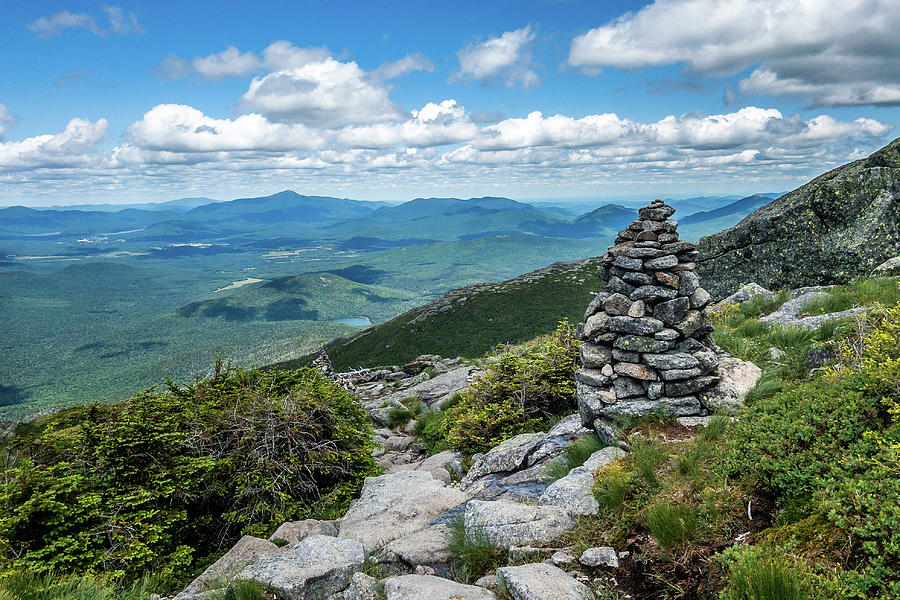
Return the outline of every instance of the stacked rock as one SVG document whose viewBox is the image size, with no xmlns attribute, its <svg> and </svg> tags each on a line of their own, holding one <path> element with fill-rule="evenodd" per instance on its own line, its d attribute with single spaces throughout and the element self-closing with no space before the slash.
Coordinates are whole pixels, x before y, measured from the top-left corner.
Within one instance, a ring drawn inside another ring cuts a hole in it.
<svg viewBox="0 0 900 600">
<path fill-rule="evenodd" d="M 649 413 L 671 416 L 701 415 L 706 413 L 699 395 L 720 380 L 714 373 L 718 363 L 715 345 L 709 336 L 713 328 L 705 323 L 705 309 L 711 297 L 702 287 L 693 267 L 698 254 L 693 243 L 678 240 L 677 222 L 669 219 L 676 211 L 658 199 L 639 210 L 639 218 L 620 233 L 603 258 L 600 277 L 607 281 L 606 290 L 597 294 L 587 309 L 584 322 L 579 328 L 582 368 L 575 373 L 579 408 L 584 425 L 612 437 L 614 418 L 621 416 L 638 416 Z"/>
</svg>

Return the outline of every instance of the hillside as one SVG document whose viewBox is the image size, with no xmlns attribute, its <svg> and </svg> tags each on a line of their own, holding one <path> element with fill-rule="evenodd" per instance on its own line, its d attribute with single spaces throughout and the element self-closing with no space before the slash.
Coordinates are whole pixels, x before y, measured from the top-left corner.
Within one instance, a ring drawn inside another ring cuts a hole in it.
<svg viewBox="0 0 900 600">
<path fill-rule="evenodd" d="M 772 289 L 818 284 L 846 282 L 856 276 L 871 273 L 874 267 L 900 253 L 900 138 L 864 159 L 855 161 L 824 174 L 756 211 L 728 230 L 703 238 L 698 245 L 701 255 L 696 268 L 713 297 L 720 298 L 744 283 L 753 281 Z"/>
<path fill-rule="evenodd" d="M 572 323 L 580 321 L 586 305 L 603 284 L 596 276 L 599 257 L 569 262 L 560 262 L 502 282 L 473 285 L 454 290 L 427 304 L 330 346 L 327 351 L 336 368 L 346 370 L 366 366 L 407 363 L 421 354 L 474 357 L 481 356 L 499 343 L 518 343 L 553 329 L 560 320 L 567 319 Z M 281 365 L 303 364 L 307 358 Z"/>
</svg>

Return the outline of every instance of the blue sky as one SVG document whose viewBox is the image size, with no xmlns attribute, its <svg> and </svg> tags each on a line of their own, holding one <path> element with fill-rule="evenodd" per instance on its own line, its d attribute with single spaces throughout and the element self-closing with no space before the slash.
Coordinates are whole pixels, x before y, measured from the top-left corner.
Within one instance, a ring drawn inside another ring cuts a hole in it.
<svg viewBox="0 0 900 600">
<path fill-rule="evenodd" d="M 154 201 L 201 195 L 222 199 L 292 188 L 302 193 L 396 200 L 439 195 L 504 195 L 516 198 L 655 196 L 788 190 L 830 168 L 867 154 L 900 135 L 900 1 L 668 0 L 664 2 L 265 2 L 170 3 L 0 2 L 0 205 Z"/>
</svg>

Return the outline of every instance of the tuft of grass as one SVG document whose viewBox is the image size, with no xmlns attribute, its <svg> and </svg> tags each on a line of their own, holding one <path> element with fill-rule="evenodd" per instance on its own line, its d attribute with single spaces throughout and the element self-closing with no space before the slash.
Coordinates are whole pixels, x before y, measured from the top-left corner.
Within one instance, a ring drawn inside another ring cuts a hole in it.
<svg viewBox="0 0 900 600">
<path fill-rule="evenodd" d="M 761 556 L 747 551 L 744 556 L 732 563 L 729 570 L 729 583 L 722 595 L 728 600 L 805 600 L 807 596 L 802 585 L 802 577 L 791 564 L 785 560 L 771 556 Z"/>
<path fill-rule="evenodd" d="M 130 584 L 123 584 L 113 580 L 108 580 L 96 575 L 69 576 L 52 573 L 40 575 L 32 572 L 14 571 L 5 573 L 0 585 L 0 600 L 148 600 L 154 591 L 169 587 L 169 583 L 149 576 L 145 576 Z"/>
<path fill-rule="evenodd" d="M 448 547 L 454 558 L 454 578 L 459 581 L 470 583 L 507 562 L 507 551 L 490 543 L 481 531 L 466 531 L 462 515 L 449 522 L 450 540 Z"/>
<path fill-rule="evenodd" d="M 654 487 L 658 485 L 657 469 L 667 457 L 666 451 L 658 441 L 654 440 L 648 440 L 641 436 L 635 436 L 632 442 L 633 462 L 635 470 L 639 477 L 649 486 Z"/>
<path fill-rule="evenodd" d="M 262 584 L 258 582 L 247 580 L 235 580 L 228 588 L 224 594 L 223 600 L 263 600 L 267 588 Z"/>
<path fill-rule="evenodd" d="M 731 421 L 728 417 L 721 415 L 715 415 L 711 417 L 707 426 L 702 429 L 698 435 L 698 438 L 703 442 L 711 442 L 720 439 Z"/>
<path fill-rule="evenodd" d="M 405 425 L 411 420 L 419 416 L 424 410 L 424 404 L 419 400 L 415 398 L 411 398 L 402 401 L 403 408 L 395 406 L 389 409 L 387 416 L 388 424 L 392 428 L 397 428 Z"/>
<path fill-rule="evenodd" d="M 549 462 L 543 473 L 545 481 L 550 482 L 555 481 L 564 477 L 573 469 L 583 465 L 593 453 L 599 451 L 604 447 L 597 435 L 589 435 L 578 440 L 568 447 L 562 455 Z"/>
<path fill-rule="evenodd" d="M 745 399 L 745 404 L 750 405 L 765 399 L 771 398 L 783 390 L 786 384 L 778 375 L 777 373 L 771 370 L 765 370 L 761 375 L 756 385 L 747 395 Z"/>
<path fill-rule="evenodd" d="M 286 546 L 289 542 L 286 540 L 282 538 L 276 538 L 269 540 L 278 547 L 282 547 Z"/>
<path fill-rule="evenodd" d="M 593 490 L 600 506 L 610 511 L 617 511 L 622 509 L 625 505 L 626 498 L 632 487 L 631 474 L 620 465 L 615 462 L 603 468 L 599 473 L 597 482 L 594 486 Z"/>
<path fill-rule="evenodd" d="M 856 280 L 846 285 L 838 286 L 829 290 L 828 295 L 808 302 L 801 310 L 801 316 L 819 315 L 843 311 L 854 307 L 878 304 L 886 306 L 892 306 L 900 302 L 900 280 L 893 278 L 871 278 Z"/>
<path fill-rule="evenodd" d="M 693 539 L 696 533 L 698 524 L 697 512 L 695 508 L 685 504 L 673 502 L 669 500 L 664 500 L 650 506 L 646 511 L 645 516 L 646 525 L 650 533 L 663 549 L 670 550 L 674 549 Z"/>
</svg>

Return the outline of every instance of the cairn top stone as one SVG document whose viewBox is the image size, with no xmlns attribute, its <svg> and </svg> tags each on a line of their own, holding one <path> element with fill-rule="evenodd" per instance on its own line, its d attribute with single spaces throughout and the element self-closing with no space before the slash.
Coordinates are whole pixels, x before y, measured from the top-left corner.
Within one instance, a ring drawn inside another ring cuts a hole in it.
<svg viewBox="0 0 900 600">
<path fill-rule="evenodd" d="M 604 254 L 599 276 L 607 282 L 606 291 L 599 293 L 590 304 L 579 332 L 583 341 L 581 352 L 584 367 L 576 375 L 580 414 L 584 425 L 595 428 L 601 437 L 613 429 L 610 422 L 618 416 L 660 412 L 681 415 L 702 415 L 708 412 L 701 400 L 703 392 L 717 384 L 715 345 L 709 336 L 713 329 L 706 321 L 705 308 L 710 299 L 693 270 L 698 256 L 695 244 L 679 240 L 676 221 L 670 219 L 676 210 L 659 199 L 638 210 L 638 218 L 619 233 L 613 246 Z"/>
</svg>

